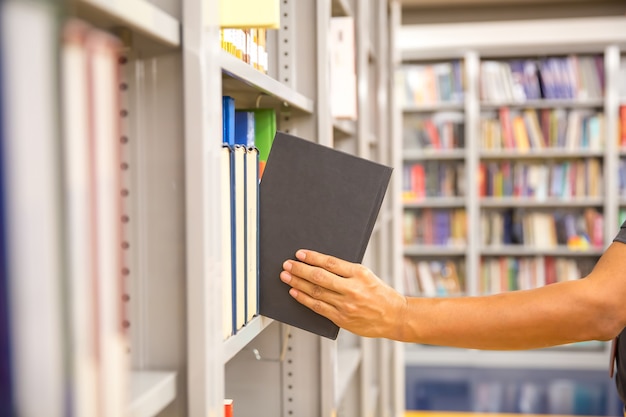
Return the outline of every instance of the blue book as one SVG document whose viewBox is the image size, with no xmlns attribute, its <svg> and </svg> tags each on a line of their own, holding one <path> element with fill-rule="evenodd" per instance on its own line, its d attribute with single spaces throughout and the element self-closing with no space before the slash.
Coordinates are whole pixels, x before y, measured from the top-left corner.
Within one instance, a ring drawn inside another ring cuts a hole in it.
<svg viewBox="0 0 626 417">
<path fill-rule="evenodd" d="M 242 145 L 247 148 L 255 147 L 255 113 L 251 111 L 235 111 L 234 120 L 234 140 L 235 144 Z"/>
<path fill-rule="evenodd" d="M 235 144 L 235 103 L 233 98 L 229 96 L 223 96 L 222 100 L 223 132 L 223 136 L 222 140 L 224 144 L 231 146 Z"/>
<path fill-rule="evenodd" d="M 10 322 L 9 311 L 9 281 L 7 266 L 6 221 L 5 203 L 4 176 L 4 128 L 3 120 L 4 112 L 3 99 L 4 95 L 3 86 L 3 72 L 2 51 L 0 51 L 0 415 L 4 416 L 13 415 L 12 389 L 11 378 Z M 0 5 L 0 14 L 2 8 Z"/>
</svg>

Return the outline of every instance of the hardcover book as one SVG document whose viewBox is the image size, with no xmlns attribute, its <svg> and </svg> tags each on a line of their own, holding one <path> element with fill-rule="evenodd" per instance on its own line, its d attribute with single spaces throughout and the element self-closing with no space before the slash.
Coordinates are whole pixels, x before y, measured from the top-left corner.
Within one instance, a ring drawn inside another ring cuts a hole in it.
<svg viewBox="0 0 626 417">
<path fill-rule="evenodd" d="M 295 252 L 301 248 L 319 251 L 351 262 L 360 263 L 364 255 L 390 179 L 392 168 L 281 132 L 276 132 L 260 186 L 260 251 L 259 302 L 260 314 L 313 333 L 332 339 L 337 337 L 339 329 L 333 322 L 300 304 L 289 295 L 289 287 L 280 280 L 283 262 L 288 259 L 295 259 Z"/>
</svg>

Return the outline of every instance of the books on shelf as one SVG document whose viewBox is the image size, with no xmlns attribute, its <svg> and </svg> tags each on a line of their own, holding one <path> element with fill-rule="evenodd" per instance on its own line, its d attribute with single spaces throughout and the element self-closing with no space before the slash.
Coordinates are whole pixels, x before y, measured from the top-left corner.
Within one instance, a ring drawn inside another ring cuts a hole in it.
<svg viewBox="0 0 626 417">
<path fill-rule="evenodd" d="M 457 162 L 430 160 L 423 162 L 405 162 L 403 166 L 403 193 L 402 197 L 404 202 L 420 201 L 432 197 L 452 197 L 465 195 L 465 165 L 463 161 Z"/>
<path fill-rule="evenodd" d="M 289 295 L 289 287 L 279 279 L 284 261 L 295 258 L 297 249 L 311 249 L 356 263 L 361 262 L 366 249 L 391 176 L 391 168 L 303 139 L 277 131 L 267 163 L 260 190 L 260 314 L 328 338 L 336 339 L 339 329 L 334 323 L 299 303 Z"/>
<path fill-rule="evenodd" d="M 403 263 L 404 281 L 404 293 L 409 296 L 439 297 L 462 295 L 465 291 L 465 264 L 463 260 L 416 260 L 405 256 Z"/>
<path fill-rule="evenodd" d="M 404 107 L 436 105 L 442 103 L 462 103 L 464 99 L 464 86 L 463 61 L 457 60 L 431 64 L 407 64 L 402 66 L 401 70 L 398 74 L 400 86 L 404 89 L 399 96 Z"/>
<path fill-rule="evenodd" d="M 421 210 L 405 209 L 403 215 L 403 233 L 405 245 L 431 245 L 464 247 L 467 242 L 467 216 L 465 208 L 453 209 L 434 209 L 426 208 Z"/>
<path fill-rule="evenodd" d="M 465 146 L 465 129 L 464 114 L 456 112 L 439 112 L 430 117 L 425 117 L 418 115 L 405 115 L 403 122 L 403 148 L 406 150 L 420 150 L 425 149 L 440 150 L 463 149 Z"/>
<path fill-rule="evenodd" d="M 268 74 L 269 58 L 267 47 L 267 30 L 262 28 L 252 28 L 248 29 L 236 28 L 230 29 L 221 29 L 220 32 L 221 45 L 222 49 L 265 74 Z"/>
<path fill-rule="evenodd" d="M 532 257 L 487 257 L 480 260 L 480 294 L 493 294 L 508 291 L 525 290 L 540 287 L 554 283 L 583 278 L 589 274 L 597 260 L 593 258 L 587 258 L 575 259 L 562 257 L 540 256 Z"/>
<path fill-rule="evenodd" d="M 563 57 L 549 57 L 533 59 L 514 59 L 506 61 L 484 60 L 480 63 L 480 97 L 484 102 L 503 103 L 511 103 L 545 99 L 583 100 L 603 98 L 605 86 L 604 73 L 604 62 L 602 56 L 583 56 L 571 55 Z"/>
</svg>

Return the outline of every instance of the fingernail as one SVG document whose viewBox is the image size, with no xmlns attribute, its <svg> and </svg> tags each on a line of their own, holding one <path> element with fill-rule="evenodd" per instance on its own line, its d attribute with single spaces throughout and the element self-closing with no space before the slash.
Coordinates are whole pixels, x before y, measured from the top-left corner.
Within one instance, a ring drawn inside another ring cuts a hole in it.
<svg viewBox="0 0 626 417">
<path fill-rule="evenodd" d="M 288 283 L 291 281 L 292 277 L 288 272 L 284 271 L 282 271 L 280 275 L 281 280 L 286 283 Z"/>
<path fill-rule="evenodd" d="M 295 289 L 293 288 L 289 290 L 289 294 L 293 297 L 296 298 L 298 294 L 298 291 Z"/>
<path fill-rule="evenodd" d="M 306 256 L 306 252 L 302 250 L 298 250 L 296 253 L 296 257 L 300 260 L 305 260 Z"/>
<path fill-rule="evenodd" d="M 283 264 L 283 268 L 287 271 L 291 271 L 292 267 L 292 263 L 289 261 L 285 261 Z"/>
</svg>

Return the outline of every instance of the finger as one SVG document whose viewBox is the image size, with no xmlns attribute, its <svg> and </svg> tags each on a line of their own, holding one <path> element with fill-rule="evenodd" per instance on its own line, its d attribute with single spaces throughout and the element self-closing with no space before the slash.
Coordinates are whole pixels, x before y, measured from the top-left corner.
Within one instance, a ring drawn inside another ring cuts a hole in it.
<svg viewBox="0 0 626 417">
<path fill-rule="evenodd" d="M 313 298 L 304 292 L 294 288 L 289 289 L 289 293 L 295 300 L 317 313 L 329 319 L 334 322 L 338 317 L 338 313 L 335 307 L 323 301 Z"/>
<path fill-rule="evenodd" d="M 296 257 L 297 259 L 310 265 L 317 266 L 333 273 L 341 277 L 349 277 L 355 275 L 355 268 L 356 264 L 335 257 L 310 250 L 301 249 L 296 252 Z"/>
<path fill-rule="evenodd" d="M 288 272 L 292 275 L 298 277 L 322 288 L 339 293 L 343 293 L 343 289 L 344 279 L 322 268 L 316 266 L 312 266 L 306 263 L 290 260 L 286 260 L 283 265 L 284 270 Z"/>
<path fill-rule="evenodd" d="M 280 275 L 281 280 L 293 288 L 305 293 L 311 297 L 322 301 L 335 307 L 339 301 L 339 294 L 331 290 L 324 288 L 305 279 L 293 275 L 286 271 L 282 271 Z"/>
</svg>

